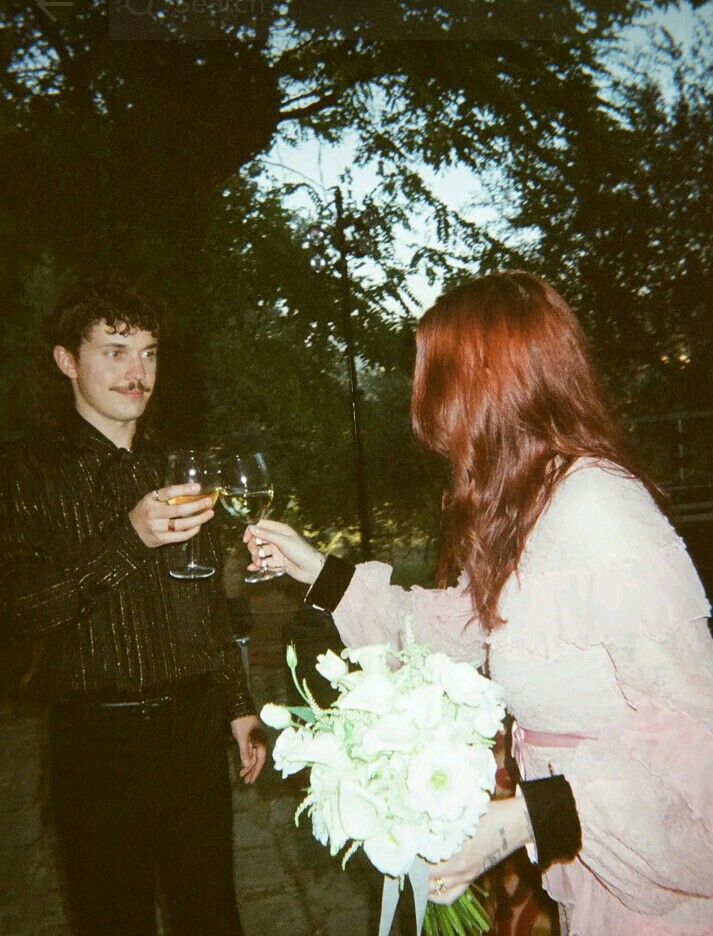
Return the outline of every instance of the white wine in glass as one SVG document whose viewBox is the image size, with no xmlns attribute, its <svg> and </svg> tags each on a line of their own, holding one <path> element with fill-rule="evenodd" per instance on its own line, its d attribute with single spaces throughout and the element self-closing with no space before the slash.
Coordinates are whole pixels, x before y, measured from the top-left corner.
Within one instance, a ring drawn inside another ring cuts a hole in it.
<svg viewBox="0 0 713 936">
<path fill-rule="evenodd" d="M 169 499 L 165 502 L 171 506 L 176 506 L 201 500 L 210 497 L 212 501 L 212 506 L 215 506 L 216 503 L 220 494 L 220 488 L 216 488 L 214 491 L 205 491 L 192 495 L 180 495 Z"/>
<path fill-rule="evenodd" d="M 246 525 L 255 523 L 268 514 L 274 495 L 273 490 L 268 490 L 246 493 L 239 489 L 224 487 L 221 493 L 221 502 L 230 516 L 241 521 Z"/>
<path fill-rule="evenodd" d="M 253 524 L 268 515 L 274 496 L 274 489 L 264 457 L 260 452 L 241 455 L 235 455 L 225 460 L 221 465 L 222 485 L 220 493 L 221 503 L 229 515 L 245 525 Z M 255 583 L 269 580 L 284 575 L 284 569 L 270 569 L 263 565 L 256 573 L 248 573 L 245 577 L 246 583 Z"/>
<path fill-rule="evenodd" d="M 167 503 L 172 506 L 195 502 L 210 497 L 214 506 L 221 490 L 221 474 L 219 461 L 212 454 L 191 450 L 171 452 L 168 456 L 165 481 L 166 486 L 188 483 L 199 483 L 202 490 L 196 494 L 179 496 L 168 499 Z M 170 569 L 169 574 L 176 579 L 201 579 L 210 577 L 216 572 L 215 567 L 200 564 L 195 554 L 195 536 L 186 542 L 187 561 L 185 566 Z"/>
</svg>

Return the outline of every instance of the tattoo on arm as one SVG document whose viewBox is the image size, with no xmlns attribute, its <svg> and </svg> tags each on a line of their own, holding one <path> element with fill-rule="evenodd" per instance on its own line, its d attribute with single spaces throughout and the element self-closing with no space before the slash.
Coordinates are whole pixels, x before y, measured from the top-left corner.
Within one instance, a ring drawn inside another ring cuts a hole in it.
<svg viewBox="0 0 713 936">
<path fill-rule="evenodd" d="M 504 828 L 500 826 L 499 830 L 501 841 L 501 845 L 484 859 L 483 868 L 483 873 L 498 864 L 510 854 L 511 850 L 508 844 L 506 833 Z"/>
</svg>

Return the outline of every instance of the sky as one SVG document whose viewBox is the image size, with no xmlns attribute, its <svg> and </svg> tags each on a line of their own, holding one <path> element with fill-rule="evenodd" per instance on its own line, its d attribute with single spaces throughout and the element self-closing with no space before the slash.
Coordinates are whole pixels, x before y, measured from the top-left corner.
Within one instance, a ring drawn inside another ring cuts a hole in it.
<svg viewBox="0 0 713 936">
<path fill-rule="evenodd" d="M 279 140 L 261 161 L 278 182 L 309 181 L 326 195 L 328 189 L 338 184 L 344 172 L 351 168 L 353 195 L 357 201 L 374 187 L 374 177 L 368 167 L 360 168 L 353 165 L 353 145 L 348 139 L 338 146 L 329 146 L 312 140 L 293 147 Z M 456 167 L 437 173 L 422 164 L 419 172 L 433 192 L 451 208 L 482 227 L 494 226 L 500 220 L 497 209 L 486 204 L 487 196 L 480 179 L 468 167 Z M 706 23 L 713 30 L 713 0 L 695 11 L 687 2 L 670 4 L 666 9 L 643 18 L 625 30 L 619 39 L 624 59 L 629 61 L 632 54 L 650 43 L 647 27 L 654 23 L 664 26 L 685 49 L 690 47 L 697 22 Z M 438 284 L 430 285 L 422 275 L 411 277 L 410 286 L 425 311 L 441 291 Z M 414 229 L 409 239 L 429 243 L 429 229 L 418 219 L 414 217 Z M 311 209 L 311 203 L 307 195 L 296 195 L 292 205 L 306 211 Z M 409 262 L 410 250 L 404 237 L 401 252 L 405 262 Z M 666 85 L 666 75 L 661 75 L 662 84 Z"/>
</svg>

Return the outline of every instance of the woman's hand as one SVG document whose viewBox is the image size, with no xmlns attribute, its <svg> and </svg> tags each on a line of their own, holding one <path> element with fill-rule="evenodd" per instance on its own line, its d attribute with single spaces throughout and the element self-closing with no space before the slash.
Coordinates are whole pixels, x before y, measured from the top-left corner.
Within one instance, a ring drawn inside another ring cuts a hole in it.
<svg viewBox="0 0 713 936">
<path fill-rule="evenodd" d="M 248 526 L 243 537 L 253 560 L 248 568 L 253 571 L 257 571 L 264 565 L 271 569 L 284 568 L 288 575 L 301 582 L 311 584 L 316 580 L 322 567 L 324 558 L 320 552 L 313 547 L 287 524 L 263 518 L 258 524 Z"/>
<path fill-rule="evenodd" d="M 483 815 L 472 837 L 467 840 L 461 852 L 446 861 L 430 866 L 429 871 L 430 884 L 429 901 L 441 904 L 451 904 L 463 894 L 472 882 L 488 870 L 498 864 L 512 853 L 532 840 L 532 832 L 524 798 L 510 797 L 492 801 L 487 813 Z"/>
</svg>

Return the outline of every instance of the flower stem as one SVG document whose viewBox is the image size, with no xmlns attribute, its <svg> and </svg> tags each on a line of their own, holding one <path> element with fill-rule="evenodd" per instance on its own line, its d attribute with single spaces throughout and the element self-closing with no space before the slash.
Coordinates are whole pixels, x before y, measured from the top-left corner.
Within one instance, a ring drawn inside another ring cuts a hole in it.
<svg viewBox="0 0 713 936">
<path fill-rule="evenodd" d="M 490 930 L 490 921 L 481 903 L 469 888 L 457 901 L 448 906 L 429 903 L 424 924 L 425 936 L 482 936 Z M 478 888 L 479 893 L 487 897 L 487 893 Z"/>
</svg>

